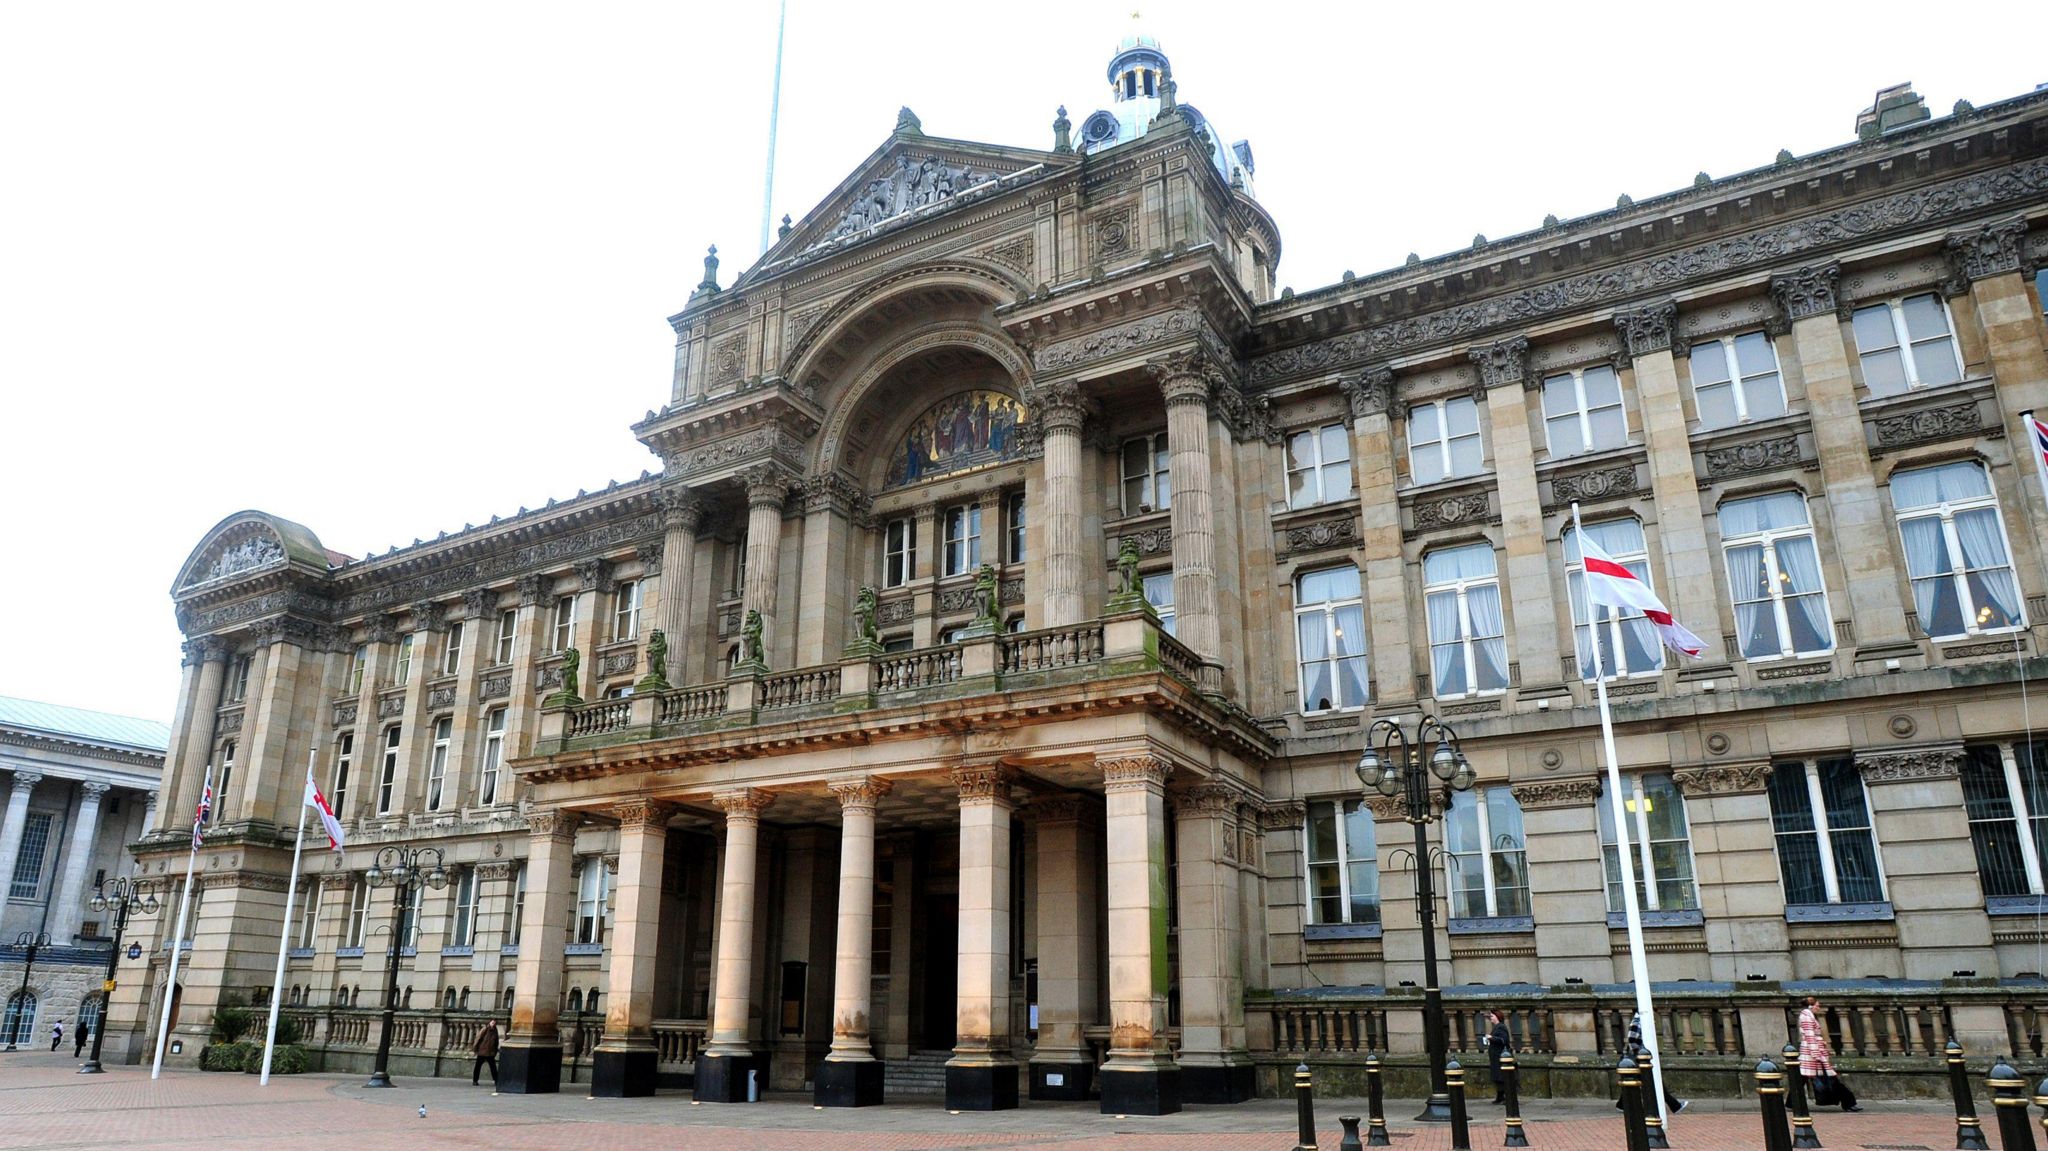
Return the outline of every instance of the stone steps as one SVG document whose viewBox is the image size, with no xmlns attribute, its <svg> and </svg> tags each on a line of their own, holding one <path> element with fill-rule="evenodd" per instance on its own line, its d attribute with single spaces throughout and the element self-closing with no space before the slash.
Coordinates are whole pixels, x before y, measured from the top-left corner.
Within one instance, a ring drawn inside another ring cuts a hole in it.
<svg viewBox="0 0 2048 1151">
<path fill-rule="evenodd" d="M 918 1052 L 905 1059 L 886 1060 L 884 1074 L 885 1092 L 890 1098 L 902 1095 L 942 1095 L 945 1090 L 945 1063 L 950 1057 L 950 1052 Z"/>
</svg>

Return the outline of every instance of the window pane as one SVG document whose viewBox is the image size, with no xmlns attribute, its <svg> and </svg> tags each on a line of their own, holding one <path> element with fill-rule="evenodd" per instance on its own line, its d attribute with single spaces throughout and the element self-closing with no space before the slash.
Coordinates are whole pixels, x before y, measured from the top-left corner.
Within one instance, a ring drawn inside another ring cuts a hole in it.
<svg viewBox="0 0 2048 1151">
<path fill-rule="evenodd" d="M 1885 898 L 1879 876 L 1874 841 L 1870 830 L 1866 829 L 1832 833 L 1831 837 L 1841 900 L 1845 902 L 1878 902 Z"/>
<path fill-rule="evenodd" d="M 1805 766 L 1797 761 L 1773 764 L 1769 778 L 1769 797 L 1773 815 L 1774 830 L 1781 833 L 1812 831 L 1815 826 L 1805 779 Z"/>
<path fill-rule="evenodd" d="M 1830 830 L 1839 830 L 1869 827 L 1870 822 L 1860 776 L 1850 759 L 1837 758 L 1822 760 L 1816 765 Z"/>
<path fill-rule="evenodd" d="M 1906 388 L 1906 378 L 1902 361 L 1897 351 L 1882 351 L 1862 354 L 1861 361 L 1866 385 L 1873 394 L 1882 395 L 1896 394 Z"/>
<path fill-rule="evenodd" d="M 1545 421 L 1549 447 L 1553 455 L 1563 456 L 1577 454 L 1585 450 L 1585 445 L 1581 435 L 1578 415 L 1574 412 L 1561 416 L 1553 417 Z"/>
<path fill-rule="evenodd" d="M 1938 298 L 1931 293 L 1907 298 L 1900 304 L 1908 339 L 1916 342 L 1949 334 L 1949 327 L 1945 311 Z"/>
<path fill-rule="evenodd" d="M 1619 404 L 1621 399 L 1618 374 L 1610 367 L 1601 366 L 1585 369 L 1582 383 L 1586 407 L 1590 409 Z"/>
<path fill-rule="evenodd" d="M 1308 846 L 1310 862 L 1329 862 L 1339 859 L 1334 804 L 1327 802 L 1309 804 L 1308 829 Z"/>
<path fill-rule="evenodd" d="M 1962 378 L 1951 340 L 1945 336 L 1934 339 L 1915 343 L 1913 347 L 1914 369 L 1918 383 L 1923 386 L 1934 386 L 1956 382 Z"/>
<path fill-rule="evenodd" d="M 1360 594 L 1357 568 L 1347 566 L 1306 573 L 1298 578 L 1297 604 L 1319 603 L 1337 599 L 1357 598 Z"/>
<path fill-rule="evenodd" d="M 1320 430 L 1322 461 L 1326 464 L 1350 459 L 1349 432 L 1342 423 L 1324 427 Z"/>
<path fill-rule="evenodd" d="M 1897 340 L 1889 307 L 1884 304 L 1855 310 L 1853 314 L 1852 328 L 1858 350 L 1866 355 L 1885 349 L 1896 347 Z"/>
<path fill-rule="evenodd" d="M 1318 462 L 1316 458 L 1316 433 L 1311 431 L 1298 432 L 1289 437 L 1287 447 L 1288 465 L 1289 469 L 1304 469 L 1312 467 Z"/>
<path fill-rule="evenodd" d="M 1454 438 L 1450 444 L 1451 474 L 1461 476 L 1476 474 L 1483 470 L 1483 447 L 1481 438 L 1476 434 Z"/>
<path fill-rule="evenodd" d="M 1468 397 L 1444 400 L 1444 419 L 1447 435 L 1458 436 L 1475 434 L 1478 430 L 1477 406 L 1475 401 Z"/>
<path fill-rule="evenodd" d="M 1696 404 L 1701 422 L 1708 427 L 1720 427 L 1737 423 L 1738 417 L 1732 384 L 1723 383 L 1696 387 Z"/>
<path fill-rule="evenodd" d="M 1827 902 L 1825 883 L 1819 857 L 1817 836 L 1811 832 L 1777 835 L 1777 844 L 1787 905 L 1823 904 Z"/>
<path fill-rule="evenodd" d="M 1716 340 L 1691 345 L 1691 374 L 1696 386 L 1718 382 L 1725 382 L 1731 379 L 1730 369 L 1723 344 Z"/>
<path fill-rule="evenodd" d="M 1743 384 L 1743 399 L 1749 419 L 1764 419 L 1783 414 L 1787 409 L 1781 379 L 1775 372 L 1745 380 Z"/>
<path fill-rule="evenodd" d="M 1764 333 L 1754 332 L 1737 336 L 1734 342 L 1736 357 L 1740 373 L 1746 377 L 1777 372 L 1777 364 L 1770 340 Z"/>
<path fill-rule="evenodd" d="M 1410 410 L 1410 434 L 1411 444 L 1418 445 L 1434 443 L 1442 438 L 1441 419 L 1437 404 L 1420 404 Z"/>
<path fill-rule="evenodd" d="M 1589 446 L 1596 449 L 1619 446 L 1626 442 L 1627 432 L 1625 414 L 1619 406 L 1598 409 L 1589 413 L 1590 438 Z"/>
</svg>

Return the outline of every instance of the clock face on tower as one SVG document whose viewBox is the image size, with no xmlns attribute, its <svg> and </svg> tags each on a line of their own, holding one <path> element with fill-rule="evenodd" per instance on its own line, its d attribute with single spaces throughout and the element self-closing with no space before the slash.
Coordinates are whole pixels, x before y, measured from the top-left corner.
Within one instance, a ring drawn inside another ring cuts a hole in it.
<svg viewBox="0 0 2048 1151">
<path fill-rule="evenodd" d="M 1084 123 L 1081 130 L 1083 143 L 1090 146 L 1102 146 L 1114 140 L 1118 130 L 1118 122 L 1112 114 L 1106 111 L 1097 110 Z"/>
</svg>

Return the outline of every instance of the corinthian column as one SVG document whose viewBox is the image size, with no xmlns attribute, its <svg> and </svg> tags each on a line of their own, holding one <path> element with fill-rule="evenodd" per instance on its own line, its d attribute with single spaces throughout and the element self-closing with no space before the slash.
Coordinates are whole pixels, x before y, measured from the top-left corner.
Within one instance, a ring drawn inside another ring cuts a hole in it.
<svg viewBox="0 0 2048 1151">
<path fill-rule="evenodd" d="M 856 1107 L 883 1103 L 883 1064 L 873 1057 L 870 1040 L 876 807 L 891 786 L 885 779 L 863 778 L 829 785 L 842 810 L 841 856 L 835 953 L 833 1030 L 831 1049 L 816 1073 L 814 1102 L 819 1106 Z"/>
<path fill-rule="evenodd" d="M 44 778 L 40 773 L 16 769 L 12 775 L 12 780 L 5 811 L 4 821 L 0 821 L 0 858 L 11 868 L 18 855 L 25 830 L 27 810 L 34 787 Z"/>
<path fill-rule="evenodd" d="M 66 943 L 79 926 L 84 908 L 83 886 L 92 859 L 102 800 L 111 787 L 106 783 L 86 782 L 80 784 L 80 801 L 58 893 L 53 920 L 62 933 L 58 938 Z"/>
<path fill-rule="evenodd" d="M 664 671 L 671 684 L 683 685 L 690 681 L 686 655 L 698 648 L 698 641 L 690 632 L 692 622 L 690 606 L 695 596 L 695 536 L 703 516 L 703 501 L 687 487 L 665 488 L 661 494 L 664 527 L 663 572 L 660 578 L 660 625 L 668 644 L 668 661 Z"/>
<path fill-rule="evenodd" d="M 1078 384 L 1070 381 L 1037 385 L 1026 395 L 1043 432 L 1045 587 L 1043 595 L 1043 627 L 1061 627 L 1081 622 L 1085 612 L 1082 512 L 1082 451 L 1081 434 L 1088 407 Z"/>
<path fill-rule="evenodd" d="M 774 464 L 762 464 L 748 469 L 740 475 L 746 487 L 749 508 L 744 576 L 743 611 L 759 611 L 762 620 L 764 643 L 771 653 L 780 653 L 786 646 L 776 620 L 777 595 L 783 506 L 791 487 L 791 479 L 784 470 Z"/>
<path fill-rule="evenodd" d="M 1170 984 L 1166 945 L 1167 927 L 1164 786 L 1172 771 L 1171 763 L 1149 754 L 1102 760 L 1106 814 L 1109 980 L 1111 1035 L 1109 1055 L 1099 1074 L 1103 1114 L 1168 1114 L 1181 1110 L 1181 1072 L 1168 1051 L 1166 1029 L 1166 999 Z"/>
<path fill-rule="evenodd" d="M 749 1046 L 753 928 L 760 812 L 772 802 L 772 794 L 752 789 L 741 789 L 714 795 L 714 801 L 726 814 L 726 839 L 723 876 L 718 904 L 718 929 L 713 1012 L 708 1043 L 695 1064 L 695 1097 L 698 1101 L 743 1102 L 747 1099 L 746 1071 L 761 1068 Z"/>
<path fill-rule="evenodd" d="M 1169 358 L 1150 367 L 1164 393 L 1172 483 L 1171 514 L 1175 608 L 1178 638 L 1203 659 L 1220 660 L 1220 622 L 1218 618 L 1214 520 L 1211 491 L 1211 463 L 1208 444 L 1209 396 L 1218 371 L 1201 352 Z"/>
<path fill-rule="evenodd" d="M 1010 890 L 1012 772 L 998 765 L 955 769 L 960 808 L 958 975 L 957 984 L 956 1047 L 946 1066 L 946 1107 L 952 1111 L 1013 1109 L 1018 1105 L 1018 1071 L 1010 1056 Z"/>
</svg>

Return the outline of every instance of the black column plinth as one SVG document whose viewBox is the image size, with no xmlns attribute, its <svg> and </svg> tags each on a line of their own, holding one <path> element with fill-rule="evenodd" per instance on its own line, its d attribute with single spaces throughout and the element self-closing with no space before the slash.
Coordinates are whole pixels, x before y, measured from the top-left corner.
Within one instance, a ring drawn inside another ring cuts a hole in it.
<svg viewBox="0 0 2048 1151">
<path fill-rule="evenodd" d="M 558 1093 L 561 1081 L 562 1048 L 558 1045 L 538 1046 L 519 1045 L 507 1042 L 499 1051 L 499 1076 L 497 1090 L 502 1093 L 517 1094 Z"/>
<path fill-rule="evenodd" d="M 727 1103 L 748 1103 L 748 1074 L 750 1070 L 759 1072 L 760 1090 L 766 1090 L 765 1062 L 760 1056 L 751 1054 L 742 1056 L 704 1053 L 697 1056 L 693 1099 L 700 1102 Z"/>
<path fill-rule="evenodd" d="M 1184 1064 L 1181 1069 L 1181 1088 L 1184 1102 L 1203 1104 L 1234 1104 L 1249 1100 L 1255 1096 L 1255 1069 L 1250 1063 L 1217 1066 Z"/>
<path fill-rule="evenodd" d="M 945 1069 L 946 1083 L 945 1100 L 947 1109 L 953 1111 L 989 1111 L 1015 1109 L 1019 1104 L 1017 1068 L 1013 1065 L 993 1065 L 979 1064 L 960 1066 L 948 1064 Z"/>
<path fill-rule="evenodd" d="M 593 1052 L 590 1093 L 591 1097 L 616 1098 L 649 1096 L 654 1095 L 658 1073 L 658 1052 L 646 1049 L 608 1050 L 601 1046 Z"/>
<path fill-rule="evenodd" d="M 828 1058 L 820 1063 L 814 1075 L 814 1104 L 823 1107 L 861 1107 L 881 1105 L 884 1101 L 884 1064 L 881 1060 L 841 1061 Z"/>
<path fill-rule="evenodd" d="M 1084 1101 L 1089 1098 L 1096 1070 L 1093 1062 L 1032 1062 L 1030 1066 L 1029 1098 L 1033 1100 L 1062 1101 Z"/>
<path fill-rule="evenodd" d="M 1182 1069 L 1177 1066 L 1131 1070 L 1104 1068 L 1097 1073 L 1101 1089 L 1101 1113 L 1113 1115 L 1162 1115 L 1176 1113 L 1182 1109 Z"/>
</svg>

